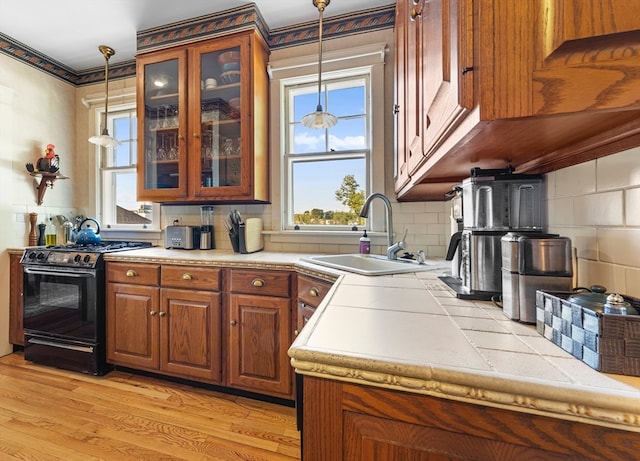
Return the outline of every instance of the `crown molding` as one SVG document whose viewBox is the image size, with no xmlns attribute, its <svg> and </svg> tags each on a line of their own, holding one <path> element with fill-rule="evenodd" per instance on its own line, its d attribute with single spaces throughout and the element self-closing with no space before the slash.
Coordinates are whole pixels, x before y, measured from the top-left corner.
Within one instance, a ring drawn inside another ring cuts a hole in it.
<svg viewBox="0 0 640 461">
<path fill-rule="evenodd" d="M 313 21 L 279 29 L 269 30 L 255 4 L 249 5 L 137 32 L 137 52 L 144 52 L 221 36 L 233 32 L 253 28 L 259 32 L 271 50 L 299 45 L 315 41 L 318 37 L 317 21 Z M 74 70 L 0 32 L 0 53 L 6 55 L 75 86 L 81 86 L 99 83 L 104 80 L 104 68 L 93 68 L 79 71 Z M 330 39 L 394 27 L 395 15 L 395 5 L 370 9 L 324 19 L 323 39 Z M 136 67 L 134 60 L 109 65 L 109 79 L 113 80 L 135 77 Z"/>
</svg>

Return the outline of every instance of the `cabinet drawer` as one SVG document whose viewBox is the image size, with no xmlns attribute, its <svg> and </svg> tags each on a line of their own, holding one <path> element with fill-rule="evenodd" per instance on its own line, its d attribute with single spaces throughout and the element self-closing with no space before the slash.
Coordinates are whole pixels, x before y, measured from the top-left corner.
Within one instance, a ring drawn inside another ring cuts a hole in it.
<svg viewBox="0 0 640 461">
<path fill-rule="evenodd" d="M 109 262 L 107 265 L 107 281 L 112 282 L 117 282 L 130 284 L 149 285 L 158 285 L 160 278 L 160 266 L 156 264 L 145 264 L 121 262 Z"/>
<path fill-rule="evenodd" d="M 220 291 L 221 269 L 204 267 L 182 266 L 175 266 L 163 265 L 161 269 L 161 285 L 164 287 L 189 288 L 211 291 Z"/>
<path fill-rule="evenodd" d="M 265 271 L 237 270 L 232 270 L 230 280 L 231 291 L 235 293 L 240 293 L 255 294 L 271 296 L 290 297 L 290 283 L 291 275 L 287 272 Z"/>
<path fill-rule="evenodd" d="M 304 303 L 314 307 L 317 307 L 324 298 L 333 284 L 329 282 L 302 275 L 298 275 L 297 295 L 298 301 L 303 301 Z"/>
</svg>

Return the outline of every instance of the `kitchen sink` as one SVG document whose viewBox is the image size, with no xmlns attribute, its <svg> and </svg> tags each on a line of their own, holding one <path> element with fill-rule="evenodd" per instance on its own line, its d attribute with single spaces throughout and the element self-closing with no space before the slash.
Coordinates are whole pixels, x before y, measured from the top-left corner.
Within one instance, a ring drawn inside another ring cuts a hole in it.
<svg viewBox="0 0 640 461">
<path fill-rule="evenodd" d="M 432 270 L 435 268 L 426 260 L 423 265 L 411 260 L 388 260 L 386 257 L 377 255 L 351 254 L 337 254 L 335 255 L 325 255 L 303 258 L 304 261 L 332 268 L 369 276 L 385 275 Z"/>
</svg>

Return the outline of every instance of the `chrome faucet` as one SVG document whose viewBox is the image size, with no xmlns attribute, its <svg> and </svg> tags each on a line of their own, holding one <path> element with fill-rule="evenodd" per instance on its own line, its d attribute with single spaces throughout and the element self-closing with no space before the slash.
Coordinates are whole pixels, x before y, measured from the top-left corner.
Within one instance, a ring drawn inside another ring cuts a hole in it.
<svg viewBox="0 0 640 461">
<path fill-rule="evenodd" d="M 366 199 L 359 216 L 366 218 L 368 217 L 370 204 L 373 199 L 378 198 L 382 200 L 386 208 L 386 217 L 387 239 L 388 244 L 387 251 L 387 258 L 390 260 L 397 260 L 397 253 L 401 250 L 407 248 L 403 238 L 400 242 L 394 244 L 393 239 L 393 224 L 391 203 L 385 195 L 381 193 L 373 193 Z M 405 238 L 406 236 L 406 230 L 405 232 Z"/>
</svg>

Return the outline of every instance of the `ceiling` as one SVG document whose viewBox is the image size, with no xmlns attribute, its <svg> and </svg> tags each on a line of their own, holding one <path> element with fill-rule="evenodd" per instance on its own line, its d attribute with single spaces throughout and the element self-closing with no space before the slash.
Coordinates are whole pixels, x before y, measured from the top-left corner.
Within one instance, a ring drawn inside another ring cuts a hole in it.
<svg viewBox="0 0 640 461">
<path fill-rule="evenodd" d="M 102 44 L 113 47 L 117 53 L 109 61 L 114 64 L 134 59 L 136 48 L 136 31 L 147 29 L 255 3 L 269 29 L 276 29 L 318 19 L 318 11 L 311 0 L 257 0 L 251 1 L 233 0 L 109 0 L 102 2 L 83 0 L 25 0 L 12 2 L 10 7 L 4 7 L 0 19 L 0 32 L 77 72 L 105 65 L 104 58 L 97 48 Z M 328 17 L 394 4 L 395 0 L 334 0 L 325 8 L 324 17 Z"/>
</svg>

